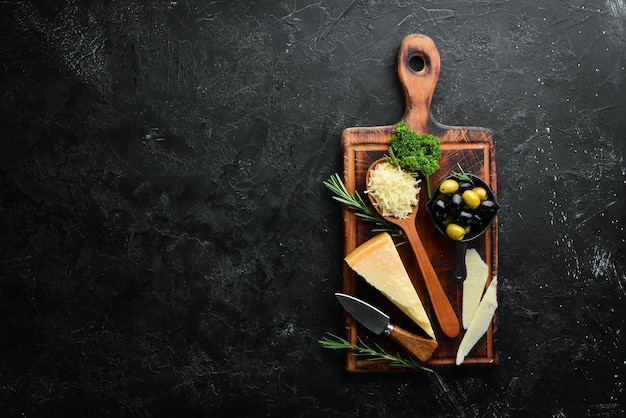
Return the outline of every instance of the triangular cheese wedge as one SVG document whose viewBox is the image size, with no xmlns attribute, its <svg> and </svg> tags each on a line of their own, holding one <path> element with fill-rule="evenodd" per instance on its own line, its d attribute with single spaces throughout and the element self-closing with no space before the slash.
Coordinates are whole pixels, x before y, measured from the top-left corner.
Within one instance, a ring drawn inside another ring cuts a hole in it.
<svg viewBox="0 0 626 418">
<path fill-rule="evenodd" d="M 345 260 L 350 267 L 370 284 L 381 292 L 422 328 L 428 335 L 435 339 L 435 335 L 432 326 L 421 301 L 410 279 L 392 239 L 388 233 L 381 233 L 362 244 L 347 256 Z"/>
</svg>

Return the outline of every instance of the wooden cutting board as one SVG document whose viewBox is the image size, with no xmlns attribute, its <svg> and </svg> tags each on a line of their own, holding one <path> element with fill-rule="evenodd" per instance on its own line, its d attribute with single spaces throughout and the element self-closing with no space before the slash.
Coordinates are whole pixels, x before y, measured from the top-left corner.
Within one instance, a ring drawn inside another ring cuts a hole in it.
<svg viewBox="0 0 626 418">
<path fill-rule="evenodd" d="M 411 129 L 421 134 L 429 133 L 438 136 L 441 142 L 440 169 L 431 176 L 431 187 L 435 188 L 438 183 L 460 164 L 464 170 L 480 177 L 491 187 L 496 195 L 496 170 L 495 149 L 491 131 L 487 128 L 451 126 L 444 125 L 435 120 L 430 109 L 433 94 L 440 72 L 440 55 L 432 39 L 422 34 L 414 34 L 402 39 L 397 56 L 397 74 L 405 95 L 406 109 L 402 121 L 406 121 Z M 342 135 L 342 147 L 344 162 L 344 181 L 350 194 L 357 191 L 364 197 L 366 171 L 372 162 L 384 156 L 389 139 L 396 124 L 387 126 L 346 128 Z M 439 279 L 461 323 L 462 286 L 451 279 L 456 245 L 435 229 L 424 206 L 427 201 L 426 187 L 422 184 L 417 221 L 417 229 Z M 417 263 L 409 245 L 401 245 L 399 249 L 400 255 L 431 320 L 439 346 L 428 365 L 455 366 L 456 352 L 464 332 L 453 338 L 447 337 L 441 330 L 434 315 L 427 291 Z M 359 297 L 379 307 L 390 315 L 392 321 L 420 335 L 426 335 L 385 297 L 359 277 L 344 262 L 343 275 L 343 292 Z M 343 208 L 344 238 L 344 257 L 357 247 L 377 233 L 371 231 L 373 224 L 358 220 L 353 211 Z M 494 342 L 498 321 L 497 312 L 487 333 L 467 356 L 464 364 L 482 365 L 497 364 L 499 356 Z M 481 237 L 469 243 L 468 248 L 475 248 L 489 267 L 490 273 L 488 284 L 497 274 L 497 218 L 488 231 Z M 374 336 L 346 314 L 345 319 L 346 338 L 355 344 L 358 337 L 367 343 L 378 344 L 390 352 L 406 355 L 401 348 L 384 337 Z M 346 365 L 347 370 L 355 372 L 380 372 L 398 370 L 388 366 L 387 362 L 366 360 L 348 351 Z"/>
</svg>

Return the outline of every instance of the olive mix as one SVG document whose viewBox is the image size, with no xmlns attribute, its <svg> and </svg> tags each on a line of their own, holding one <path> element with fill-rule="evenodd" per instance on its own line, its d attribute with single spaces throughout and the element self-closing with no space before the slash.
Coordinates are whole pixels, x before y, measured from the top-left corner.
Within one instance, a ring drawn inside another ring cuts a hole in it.
<svg viewBox="0 0 626 418">
<path fill-rule="evenodd" d="M 467 240 L 480 235 L 491 223 L 499 208 L 491 190 L 480 178 L 469 174 L 467 180 L 460 180 L 450 176 L 441 182 L 427 205 L 428 210 L 436 226 L 450 238 L 456 241 Z"/>
</svg>

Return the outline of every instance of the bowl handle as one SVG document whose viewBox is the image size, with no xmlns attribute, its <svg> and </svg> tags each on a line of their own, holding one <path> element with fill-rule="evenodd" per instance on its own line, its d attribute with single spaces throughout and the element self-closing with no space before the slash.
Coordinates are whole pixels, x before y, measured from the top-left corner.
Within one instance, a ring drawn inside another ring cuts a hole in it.
<svg viewBox="0 0 626 418">
<path fill-rule="evenodd" d="M 467 273 L 465 258 L 467 246 L 467 242 L 456 242 L 456 253 L 455 260 L 452 272 L 453 274 L 453 279 L 455 282 L 462 283 L 466 279 Z"/>
</svg>

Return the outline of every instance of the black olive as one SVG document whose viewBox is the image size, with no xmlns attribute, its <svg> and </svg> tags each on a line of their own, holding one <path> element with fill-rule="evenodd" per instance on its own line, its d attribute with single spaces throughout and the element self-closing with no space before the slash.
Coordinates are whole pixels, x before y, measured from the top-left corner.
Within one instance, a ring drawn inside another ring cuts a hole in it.
<svg viewBox="0 0 626 418">
<path fill-rule="evenodd" d="M 459 184 L 459 187 L 457 193 L 462 194 L 464 191 L 473 189 L 473 187 L 474 187 L 472 183 L 468 181 L 461 181 L 457 184 Z"/>
<path fill-rule="evenodd" d="M 450 196 L 448 205 L 451 213 L 455 213 L 460 209 L 463 202 L 463 199 L 460 193 L 455 193 L 451 195 Z"/>
<path fill-rule="evenodd" d="M 456 214 L 455 219 L 455 221 L 459 224 L 463 226 L 467 226 L 472 224 L 473 216 L 471 212 L 465 210 L 461 210 Z"/>
<path fill-rule="evenodd" d="M 442 199 L 438 199 L 433 202 L 431 209 L 434 218 L 441 221 L 445 220 L 448 216 L 448 208 L 446 202 Z"/>
<path fill-rule="evenodd" d="M 481 202 L 477 209 L 477 211 L 481 214 L 485 216 L 490 216 L 488 217 L 495 215 L 499 208 L 497 204 L 492 200 L 486 200 Z"/>
<path fill-rule="evenodd" d="M 474 213 L 473 216 L 472 221 L 472 225 L 478 230 L 480 230 L 487 226 L 488 219 L 483 216 L 483 215 Z"/>
</svg>

